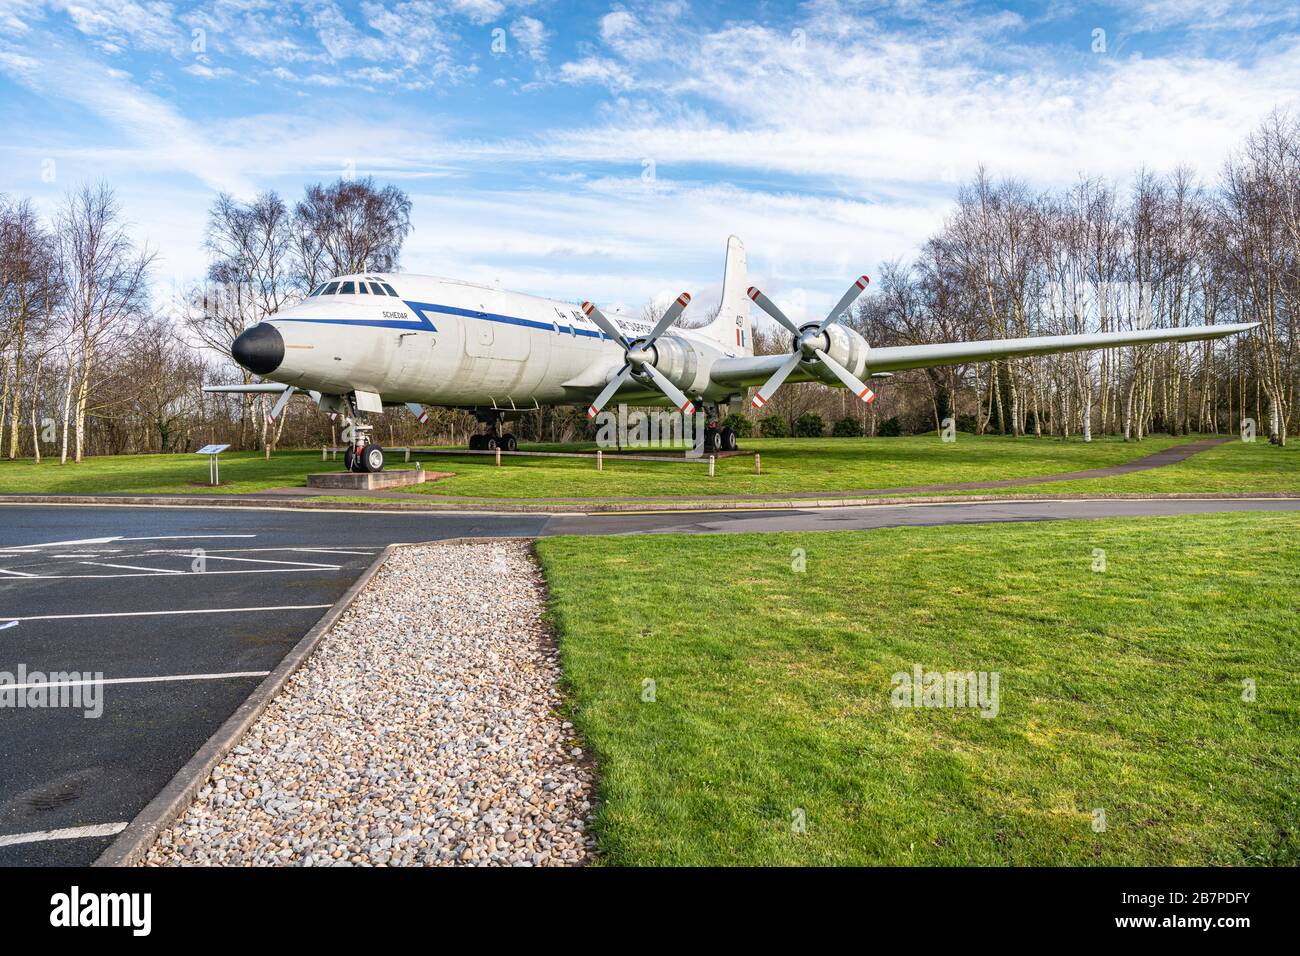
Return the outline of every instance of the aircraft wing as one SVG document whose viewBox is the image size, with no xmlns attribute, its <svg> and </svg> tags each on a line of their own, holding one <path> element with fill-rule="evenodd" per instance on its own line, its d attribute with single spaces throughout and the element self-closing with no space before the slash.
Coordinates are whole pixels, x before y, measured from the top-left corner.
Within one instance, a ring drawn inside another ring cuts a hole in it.
<svg viewBox="0 0 1300 956">
<path fill-rule="evenodd" d="M 986 361 L 1003 358 L 1021 357 L 1165 342 L 1219 339 L 1257 327 L 1258 323 L 1237 324 L 1006 339 L 874 348 L 868 352 L 867 365 L 870 373 Z M 712 367 L 711 378 L 717 383 L 737 386 L 760 385 L 790 357 L 784 354 L 720 360 Z M 789 381 L 822 381 L 807 369 L 800 367 L 791 374 Z"/>
<path fill-rule="evenodd" d="M 268 393 L 279 394 L 290 386 L 277 383 L 254 383 L 250 384 L 224 385 L 204 385 L 202 391 L 209 393 Z"/>
</svg>

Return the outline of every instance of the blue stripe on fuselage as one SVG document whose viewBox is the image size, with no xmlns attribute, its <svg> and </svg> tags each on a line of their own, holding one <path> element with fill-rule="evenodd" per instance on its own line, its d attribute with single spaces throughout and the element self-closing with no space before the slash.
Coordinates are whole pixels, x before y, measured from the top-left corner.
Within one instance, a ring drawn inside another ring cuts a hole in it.
<svg viewBox="0 0 1300 956">
<path fill-rule="evenodd" d="M 387 328 L 397 328 L 428 331 L 438 331 L 426 313 L 431 312 L 473 318 L 554 332 L 558 327 L 560 334 L 572 334 L 603 339 L 608 337 L 598 330 L 589 330 L 573 326 L 567 326 L 499 314 L 443 305 L 402 300 L 418 316 L 418 320 L 366 319 L 342 319 L 271 317 L 273 321 L 282 321 Z"/>
</svg>

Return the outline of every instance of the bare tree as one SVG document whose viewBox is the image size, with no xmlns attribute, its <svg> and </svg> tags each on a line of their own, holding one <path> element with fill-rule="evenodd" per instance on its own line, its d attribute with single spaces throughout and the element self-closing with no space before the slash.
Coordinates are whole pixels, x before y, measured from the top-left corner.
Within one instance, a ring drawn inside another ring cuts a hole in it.
<svg viewBox="0 0 1300 956">
<path fill-rule="evenodd" d="M 30 202 L 26 200 L 11 205 L 0 199 L 0 320 L 0 352 L 4 373 L 3 395 L 0 399 L 0 445 L 2 441 L 7 416 L 9 446 L 8 455 L 11 460 L 17 457 L 25 396 L 34 406 L 35 393 L 23 388 L 24 363 L 44 354 L 51 306 L 54 300 L 56 275 L 52 237 L 42 226 Z"/>
<path fill-rule="evenodd" d="M 84 455 L 86 414 L 91 384 L 104 340 L 129 318 L 141 315 L 147 300 L 148 275 L 154 256 L 146 250 L 138 250 L 126 231 L 115 196 L 108 185 L 84 186 L 68 196 L 56 219 L 57 253 L 63 290 L 61 301 L 70 333 L 73 352 L 68 369 L 69 399 L 65 401 L 63 462 L 66 458 L 67 415 L 70 405 L 75 417 L 74 461 L 80 462 Z M 71 396 L 74 364 L 76 369 L 75 400 Z"/>
<path fill-rule="evenodd" d="M 406 193 L 391 184 L 378 189 L 371 177 L 358 180 L 341 179 L 330 185 L 315 184 L 307 187 L 305 198 L 296 205 L 294 213 L 293 235 L 301 285 L 308 290 L 330 276 L 369 272 L 388 272 L 396 270 L 403 243 L 411 228 L 410 218 L 411 202 Z"/>
</svg>

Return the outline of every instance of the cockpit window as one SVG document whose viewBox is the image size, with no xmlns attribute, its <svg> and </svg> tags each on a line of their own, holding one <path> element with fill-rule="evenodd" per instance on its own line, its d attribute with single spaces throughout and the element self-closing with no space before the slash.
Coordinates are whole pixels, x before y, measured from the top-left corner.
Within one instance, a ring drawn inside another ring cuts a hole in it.
<svg viewBox="0 0 1300 956">
<path fill-rule="evenodd" d="M 386 294 L 379 283 L 372 280 L 369 284 L 370 292 L 376 295 L 384 295 Z"/>
<path fill-rule="evenodd" d="M 385 282 L 381 284 L 389 296 L 398 297 L 398 294 L 391 285 Z"/>
<path fill-rule="evenodd" d="M 337 293 L 337 289 L 340 283 L 336 281 L 331 281 L 325 285 L 324 290 L 318 294 L 325 295 L 333 295 Z"/>
<path fill-rule="evenodd" d="M 337 294 L 344 295 L 351 294 L 355 294 L 354 287 L 355 283 L 352 281 L 346 281 L 341 283 Z"/>
<path fill-rule="evenodd" d="M 357 294 L 364 294 L 368 295 L 369 291 L 368 286 L 366 282 L 357 282 Z"/>
<path fill-rule="evenodd" d="M 309 293 L 308 297 L 314 297 L 320 295 L 321 291 L 324 287 L 326 283 L 322 283 L 317 286 Z"/>
</svg>

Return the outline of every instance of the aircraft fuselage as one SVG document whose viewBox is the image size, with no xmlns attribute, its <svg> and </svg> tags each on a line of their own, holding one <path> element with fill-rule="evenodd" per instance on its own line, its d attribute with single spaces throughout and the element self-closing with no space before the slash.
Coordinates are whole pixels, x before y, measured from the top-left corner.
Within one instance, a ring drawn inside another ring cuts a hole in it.
<svg viewBox="0 0 1300 956">
<path fill-rule="evenodd" d="M 397 294 L 317 294 L 265 320 L 282 341 L 282 357 L 275 363 L 275 343 L 268 343 L 264 378 L 322 394 L 344 394 L 360 388 L 381 395 L 385 404 L 414 403 L 441 406 L 523 408 L 552 404 L 581 404 L 623 364 L 624 350 L 596 327 L 575 304 L 451 280 L 404 275 L 353 277 L 349 282 L 394 290 Z M 680 352 L 691 357 L 672 376 L 689 393 L 721 398 L 734 389 L 711 384 L 708 372 L 714 360 L 745 355 L 739 344 L 729 349 L 712 338 L 676 328 L 660 340 L 660 352 L 671 352 L 674 338 L 691 347 Z M 613 320 L 630 340 L 650 333 L 650 322 L 613 316 Z M 649 389 L 628 394 L 640 404 L 665 404 L 662 394 Z M 666 355 L 658 364 L 661 369 L 672 360 Z"/>
</svg>

